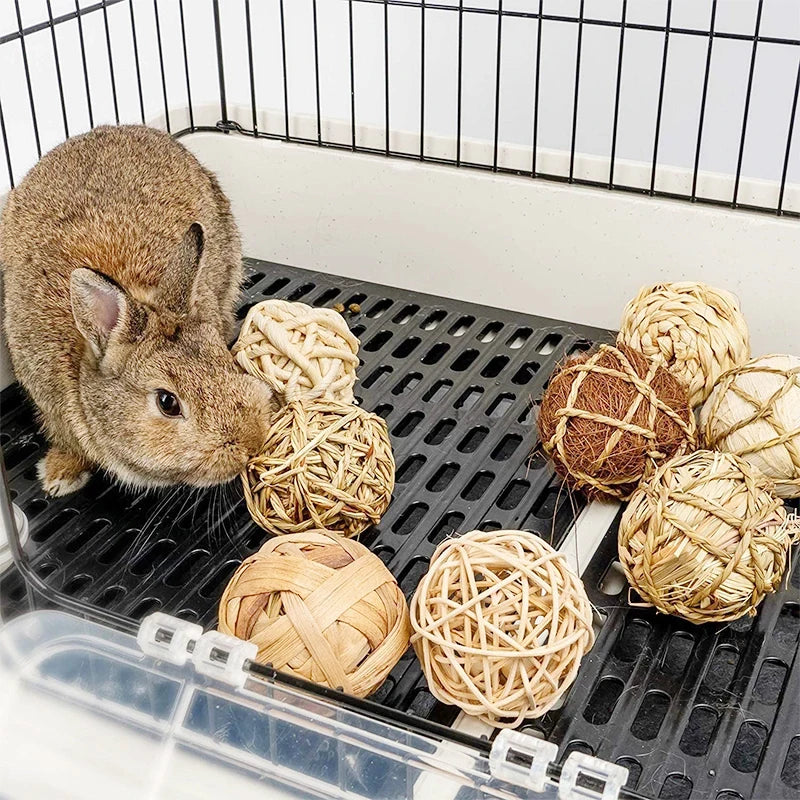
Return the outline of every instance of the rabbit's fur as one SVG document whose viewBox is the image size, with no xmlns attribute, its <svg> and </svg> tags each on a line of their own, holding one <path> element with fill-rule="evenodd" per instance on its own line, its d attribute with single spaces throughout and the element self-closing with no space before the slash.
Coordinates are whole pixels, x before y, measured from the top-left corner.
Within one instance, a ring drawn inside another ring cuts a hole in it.
<svg viewBox="0 0 800 800">
<path fill-rule="evenodd" d="M 3 267 L 6 333 L 15 373 L 36 403 L 51 446 L 38 468 L 46 491 L 57 496 L 81 488 L 96 465 L 131 485 L 150 487 L 175 483 L 210 485 L 230 480 L 263 445 L 274 398 L 263 383 L 239 371 L 225 343 L 233 329 L 233 308 L 242 276 L 239 237 L 228 202 L 216 180 L 185 148 L 163 132 L 140 126 L 103 127 L 70 140 L 44 156 L 9 197 L 0 224 L 0 263 Z M 162 388 L 177 395 L 183 415 L 171 418 L 159 411 L 155 393 Z"/>
</svg>

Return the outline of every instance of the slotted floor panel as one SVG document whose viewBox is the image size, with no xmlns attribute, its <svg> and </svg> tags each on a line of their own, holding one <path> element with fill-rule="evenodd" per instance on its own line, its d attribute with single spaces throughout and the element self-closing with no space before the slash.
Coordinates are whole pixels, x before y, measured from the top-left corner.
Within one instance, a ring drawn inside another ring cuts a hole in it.
<svg viewBox="0 0 800 800">
<path fill-rule="evenodd" d="M 410 598 L 437 545 L 454 531 L 526 527 L 558 547 L 584 504 L 564 490 L 540 454 L 534 454 L 536 406 L 554 366 L 566 356 L 613 336 L 609 332 L 248 259 L 244 301 L 239 320 L 253 303 L 272 296 L 319 305 L 344 304 L 348 323 L 361 341 L 358 400 L 387 420 L 397 460 L 397 484 L 392 504 L 380 524 L 364 533 L 360 540 L 379 555 Z M 767 601 L 755 621 L 700 628 L 627 606 L 623 579 L 607 568 L 616 559 L 615 529 L 611 529 L 583 575 L 592 602 L 605 613 L 605 624 L 564 705 L 529 727 L 562 745 L 562 757 L 577 748 L 631 768 L 631 787 L 653 798 L 791 798 L 800 794 L 797 760 L 800 755 L 800 669 L 796 662 L 800 614 L 797 568 L 789 590 Z M 34 469 L 45 448 L 29 406 L 17 386 L 3 391 L 1 441 L 12 497 L 28 517 L 32 532 L 24 552 L 32 568 L 51 591 L 136 619 L 158 609 L 212 627 L 220 594 L 239 562 L 262 543 L 266 535 L 249 518 L 238 485 L 200 492 L 183 489 L 137 494 L 122 490 L 98 475 L 78 494 L 57 500 L 43 497 Z M 457 711 L 433 700 L 411 650 L 401 660 L 372 700 L 432 721 L 452 724 Z M 28 608 L 30 595 L 18 574 L 10 571 L 0 578 L 0 602 L 7 617 Z"/>
</svg>

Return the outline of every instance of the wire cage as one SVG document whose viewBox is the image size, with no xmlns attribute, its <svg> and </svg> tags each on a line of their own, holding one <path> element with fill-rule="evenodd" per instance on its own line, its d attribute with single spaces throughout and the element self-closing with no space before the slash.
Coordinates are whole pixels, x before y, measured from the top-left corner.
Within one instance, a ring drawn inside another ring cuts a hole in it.
<svg viewBox="0 0 800 800">
<path fill-rule="evenodd" d="M 44 151 L 99 124 L 147 123 L 181 136 L 208 131 L 521 176 L 794 217 L 800 216 L 800 134 L 796 123 L 800 78 L 800 18 L 793 0 L 439 0 L 6 0 L 0 4 L 0 200 Z M 347 318 L 363 345 L 358 400 L 387 419 L 397 459 L 397 489 L 388 514 L 361 538 L 387 564 L 407 596 L 413 592 L 437 544 L 457 529 L 528 528 L 562 547 L 585 504 L 566 493 L 542 458 L 531 459 L 537 399 L 558 360 L 613 336 L 613 332 L 367 283 L 248 258 L 240 318 L 263 296 L 362 308 Z M 624 765 L 635 796 L 726 800 L 796 797 L 800 789 L 800 735 L 796 697 L 800 695 L 800 566 L 796 562 L 786 592 L 768 598 L 756 618 L 703 628 L 631 607 L 614 566 L 616 529 L 613 522 L 582 575 L 600 624 L 598 639 L 564 704 L 525 729 L 558 744 L 560 761 L 576 750 Z M 238 563 L 263 539 L 240 502 L 185 490 L 132 495 L 98 475 L 76 495 L 55 499 L 43 496 L 34 468 L 45 447 L 28 402 L 14 383 L 3 390 L 0 433 L 6 489 L 31 526 L 27 543 L 13 542 L 19 568 L 0 573 L 0 607 L 4 616 L 53 604 L 131 632 L 148 612 L 159 609 L 206 626 L 214 625 L 218 596 Z M 453 724 L 457 713 L 434 700 L 409 652 L 370 702 L 355 704 L 483 750 L 487 742 L 436 726 Z"/>
<path fill-rule="evenodd" d="M 796 121 L 800 76 L 800 21 L 791 0 L 688 1 L 586 0 L 441 0 L 266 0 L 143 2 L 136 0 L 9 2 L 0 11 L 0 122 L 7 186 L 12 186 L 40 154 L 63 139 L 101 123 L 144 122 L 159 124 L 176 135 L 207 129 L 518 174 L 539 178 L 787 214 L 800 213 L 800 201 L 792 186 L 800 180 Z"/>
</svg>

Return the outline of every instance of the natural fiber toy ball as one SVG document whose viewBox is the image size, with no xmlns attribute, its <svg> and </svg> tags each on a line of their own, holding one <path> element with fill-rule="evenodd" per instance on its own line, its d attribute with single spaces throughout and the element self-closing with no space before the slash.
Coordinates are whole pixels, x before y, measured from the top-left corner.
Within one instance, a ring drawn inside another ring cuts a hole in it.
<svg viewBox="0 0 800 800">
<path fill-rule="evenodd" d="M 257 304 L 251 308 L 245 319 L 233 351 L 236 360 L 245 371 L 263 380 L 286 402 L 301 398 L 323 397 L 348 403 L 353 402 L 353 386 L 356 379 L 356 369 L 359 365 L 358 340 L 350 331 L 344 319 L 332 309 L 314 308 L 305 304 L 272 299 Z"/>
<path fill-rule="evenodd" d="M 573 487 L 584 491 L 591 496 L 601 494 L 624 499 L 634 490 L 649 468 L 667 458 L 694 448 L 694 419 L 688 405 L 685 388 L 663 368 L 630 348 L 601 345 L 596 351 L 582 355 L 565 363 L 552 377 L 542 400 L 538 418 L 539 436 L 545 451 L 552 459 L 556 470 Z"/>
<path fill-rule="evenodd" d="M 403 593 L 380 559 L 359 543 L 320 531 L 273 538 L 240 565 L 224 592 L 219 605 L 219 631 L 258 644 L 258 662 L 271 664 L 275 668 L 364 698 L 378 688 L 407 648 L 410 634 L 409 616 Z"/>
<path fill-rule="evenodd" d="M 261 455 L 251 459 L 242 477 L 247 505 L 255 522 L 272 534 L 296 533 L 313 529 L 323 529 L 353 537 L 379 521 L 389 504 L 394 486 L 395 463 L 385 420 L 354 405 L 323 399 L 290 403 L 273 415 L 268 439 Z"/>
<path fill-rule="evenodd" d="M 774 482 L 775 492 L 781 498 L 800 498 L 800 358 L 784 355 L 772 355 L 757 359 L 724 374 L 700 411 L 701 432 L 707 447 L 740 455 Z"/>
<path fill-rule="evenodd" d="M 642 288 L 637 296 L 626 306 L 620 327 L 618 342 L 635 348 L 649 358 L 654 358 L 687 385 L 691 408 L 701 405 L 711 391 L 720 374 L 745 362 L 750 356 L 749 332 L 737 300 L 732 294 L 700 283 L 680 282 L 676 283 L 661 283 Z"/>
<path fill-rule="evenodd" d="M 792 534 L 782 502 L 768 490 L 769 482 L 743 460 L 730 454 L 703 450 L 667 462 L 633 494 L 619 526 L 619 557 L 629 582 L 647 603 L 668 614 L 674 614 L 695 623 L 729 621 L 753 613 L 765 595 L 778 589 L 786 564 Z"/>
<path fill-rule="evenodd" d="M 440 701 L 460 707 L 465 712 L 498 727 L 513 727 L 528 718 L 540 717 L 554 705 L 575 679 L 582 657 L 593 645 L 592 610 L 580 580 L 569 568 L 565 558 L 538 537 L 526 531 L 509 530 L 488 532 L 474 531 L 442 543 L 435 552 L 411 602 L 412 643 L 433 694 Z"/>
</svg>

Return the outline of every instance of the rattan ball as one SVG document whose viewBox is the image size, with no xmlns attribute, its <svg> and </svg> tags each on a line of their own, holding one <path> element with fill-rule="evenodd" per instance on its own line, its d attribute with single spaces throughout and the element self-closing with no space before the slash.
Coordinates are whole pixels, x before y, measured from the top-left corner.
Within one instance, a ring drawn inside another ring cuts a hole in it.
<svg viewBox="0 0 800 800">
<path fill-rule="evenodd" d="M 665 463 L 633 495 L 619 526 L 619 558 L 629 582 L 644 601 L 665 613 L 676 615 L 694 623 L 732 621 L 746 614 L 752 615 L 765 595 L 778 589 L 785 567 L 792 533 L 783 504 L 770 491 L 766 477 L 732 454 L 701 450 Z"/>
<path fill-rule="evenodd" d="M 685 387 L 662 367 L 626 346 L 601 345 L 598 349 L 568 361 L 553 375 L 542 399 L 538 419 L 539 438 L 545 451 L 552 459 L 556 470 L 571 486 L 593 496 L 601 494 L 626 499 L 651 467 L 670 457 L 693 449 L 695 441 L 694 418 L 688 404 Z"/>
<path fill-rule="evenodd" d="M 354 401 L 353 386 L 356 379 L 356 369 L 359 365 L 358 340 L 350 331 L 345 320 L 332 309 L 311 307 L 306 304 L 275 299 L 270 299 L 257 304 L 248 311 L 233 351 L 237 362 L 245 371 L 265 381 L 285 403 L 304 397 L 308 399 L 323 397 L 349 403 Z"/>
<path fill-rule="evenodd" d="M 444 703 L 456 705 L 465 712 L 498 727 L 512 727 L 546 713 L 567 690 L 576 676 L 582 658 L 593 645 L 592 610 L 581 581 L 569 568 L 565 558 L 537 536 L 526 531 L 505 530 L 488 532 L 474 531 L 442 543 L 435 552 L 411 602 L 412 643 L 433 695 Z"/>
<path fill-rule="evenodd" d="M 746 362 L 750 356 L 749 332 L 736 298 L 727 291 L 715 289 L 700 282 L 658 283 L 643 287 L 635 298 L 628 303 L 623 314 L 618 341 L 642 352 L 647 357 L 656 359 L 687 385 L 691 407 L 698 407 L 709 395 L 718 377 L 725 371 Z"/>
<path fill-rule="evenodd" d="M 240 565 L 219 600 L 219 631 L 258 644 L 258 662 L 271 664 L 275 668 L 363 698 L 378 688 L 408 647 L 410 628 L 408 612 L 403 593 L 381 560 L 360 543 L 320 531 L 273 538 Z"/>
<path fill-rule="evenodd" d="M 356 406 L 330 400 L 293 401 L 277 412 L 272 419 L 268 439 L 261 454 L 250 460 L 242 478 L 247 505 L 254 521 L 270 533 L 283 534 L 318 529 L 354 536 L 378 522 L 390 503 L 394 484 L 395 464 L 386 424 L 383 419 Z"/>
<path fill-rule="evenodd" d="M 776 495 L 786 499 L 800 497 L 800 358 L 786 355 L 770 355 L 750 362 L 724 374 L 700 411 L 701 431 L 707 447 L 738 454 L 773 481 Z"/>
</svg>

